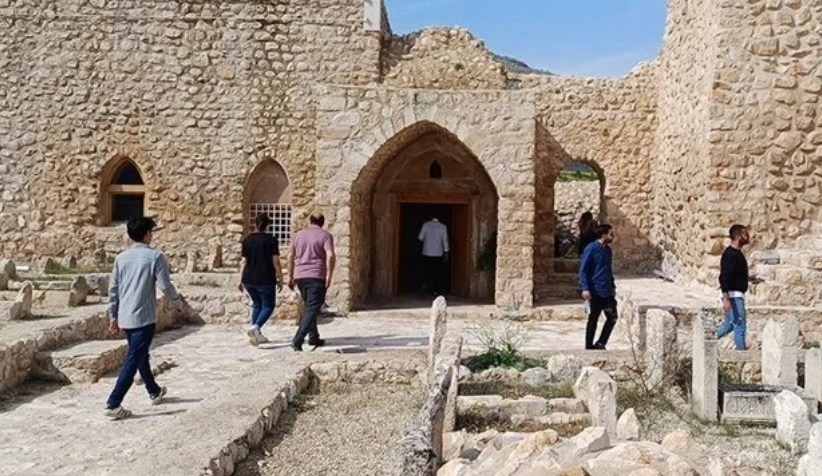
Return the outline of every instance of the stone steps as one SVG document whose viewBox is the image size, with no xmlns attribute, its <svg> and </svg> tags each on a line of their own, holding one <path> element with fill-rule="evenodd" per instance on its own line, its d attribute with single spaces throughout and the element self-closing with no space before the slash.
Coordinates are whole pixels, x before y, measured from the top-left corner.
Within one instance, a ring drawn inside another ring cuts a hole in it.
<svg viewBox="0 0 822 476">
<path fill-rule="evenodd" d="M 535 299 L 537 302 L 550 299 L 580 299 L 580 293 L 577 284 L 545 284 L 535 289 Z"/>
<path fill-rule="evenodd" d="M 127 350 L 127 344 L 125 340 L 92 340 L 59 350 L 36 353 L 35 360 L 36 367 L 35 377 L 69 383 L 94 383 L 106 374 L 115 370 L 123 363 Z"/>
<path fill-rule="evenodd" d="M 580 260 L 578 259 L 556 259 L 553 263 L 553 268 L 555 272 L 560 273 L 574 273 L 574 274 L 578 272 Z"/>
</svg>

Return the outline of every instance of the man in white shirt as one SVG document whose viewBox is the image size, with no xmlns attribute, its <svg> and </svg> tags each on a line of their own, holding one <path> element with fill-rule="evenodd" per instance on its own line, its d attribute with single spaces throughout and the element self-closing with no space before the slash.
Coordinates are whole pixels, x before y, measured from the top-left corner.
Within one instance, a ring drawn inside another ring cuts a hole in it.
<svg viewBox="0 0 822 476">
<path fill-rule="evenodd" d="M 445 264 L 448 259 L 449 248 L 447 227 L 434 216 L 430 220 L 424 223 L 419 233 L 418 238 L 422 243 L 422 255 L 424 280 L 426 284 L 427 289 L 432 292 L 435 296 L 444 293 Z"/>
</svg>

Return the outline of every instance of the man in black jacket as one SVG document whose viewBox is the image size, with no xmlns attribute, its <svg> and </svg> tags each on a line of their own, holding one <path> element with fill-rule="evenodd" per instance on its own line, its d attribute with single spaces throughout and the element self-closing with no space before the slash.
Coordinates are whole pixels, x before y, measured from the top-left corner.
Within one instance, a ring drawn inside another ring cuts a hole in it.
<svg viewBox="0 0 822 476">
<path fill-rule="evenodd" d="M 742 252 L 742 248 L 750 242 L 749 230 L 743 225 L 735 224 L 730 228 L 729 235 L 731 241 L 730 245 L 724 251 L 721 258 L 719 282 L 722 294 L 722 308 L 725 315 L 725 320 L 716 330 L 716 335 L 718 339 L 723 337 L 733 331 L 736 350 L 746 350 L 746 318 L 745 297 L 749 281 L 757 282 L 749 274 L 747 259 Z"/>
</svg>

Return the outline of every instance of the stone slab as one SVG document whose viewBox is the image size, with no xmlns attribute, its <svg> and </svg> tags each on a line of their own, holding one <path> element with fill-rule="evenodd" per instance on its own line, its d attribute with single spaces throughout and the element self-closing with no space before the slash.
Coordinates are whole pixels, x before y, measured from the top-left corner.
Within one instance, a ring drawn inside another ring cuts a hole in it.
<svg viewBox="0 0 822 476">
<path fill-rule="evenodd" d="M 38 370 L 36 375 L 70 383 L 91 383 L 95 382 L 108 373 L 113 371 L 121 366 L 127 351 L 127 343 L 123 340 L 95 340 L 81 343 L 68 348 L 50 352 L 40 352 L 36 357 Z"/>
<path fill-rule="evenodd" d="M 720 384 L 719 389 L 721 408 L 721 414 L 720 421 L 724 423 L 741 423 L 745 422 L 775 424 L 776 418 L 774 403 L 774 399 L 781 391 L 788 389 L 800 396 L 810 409 L 815 407 L 816 399 L 798 386 L 790 387 L 749 384 Z"/>
</svg>

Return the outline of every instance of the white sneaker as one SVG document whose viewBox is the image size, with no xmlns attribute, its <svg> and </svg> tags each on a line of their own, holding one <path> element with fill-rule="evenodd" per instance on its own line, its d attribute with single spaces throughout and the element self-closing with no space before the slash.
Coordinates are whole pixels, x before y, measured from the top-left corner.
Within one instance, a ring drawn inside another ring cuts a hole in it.
<svg viewBox="0 0 822 476">
<path fill-rule="evenodd" d="M 247 332 L 248 338 L 249 336 L 249 341 L 252 345 L 256 346 L 260 343 L 259 338 L 261 334 L 258 328 L 254 327 L 251 327 Z"/>
<path fill-rule="evenodd" d="M 264 336 L 258 328 L 257 333 L 257 343 L 260 344 L 268 343 L 270 342 L 268 338 L 265 335 Z"/>
<path fill-rule="evenodd" d="M 121 420 L 129 417 L 134 414 L 129 410 L 128 410 L 121 406 L 116 407 L 118 408 L 110 409 L 106 409 L 104 415 L 112 421 Z"/>
<path fill-rule="evenodd" d="M 151 404 L 154 405 L 158 405 L 163 402 L 164 398 L 167 393 L 167 387 L 163 386 L 160 389 L 160 390 L 159 394 L 152 397 L 150 397 Z"/>
</svg>

